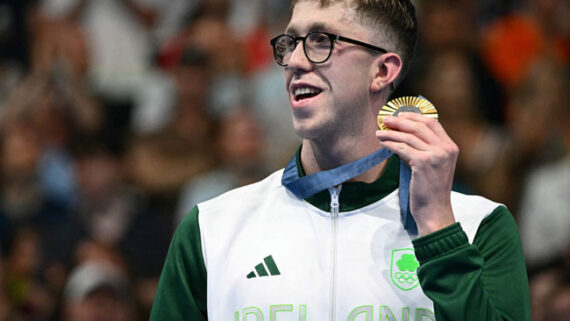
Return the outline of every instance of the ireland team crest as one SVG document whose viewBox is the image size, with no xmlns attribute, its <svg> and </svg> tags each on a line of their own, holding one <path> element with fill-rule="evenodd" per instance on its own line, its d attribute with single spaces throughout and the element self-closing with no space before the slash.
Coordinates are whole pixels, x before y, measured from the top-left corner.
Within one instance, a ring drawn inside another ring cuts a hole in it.
<svg viewBox="0 0 570 321">
<path fill-rule="evenodd" d="M 417 276 L 417 268 L 419 267 L 419 263 L 416 258 L 413 249 L 406 248 L 408 249 L 398 249 L 392 250 L 390 273 L 391 279 L 396 286 L 402 290 L 408 291 L 418 286 L 419 282 Z"/>
</svg>

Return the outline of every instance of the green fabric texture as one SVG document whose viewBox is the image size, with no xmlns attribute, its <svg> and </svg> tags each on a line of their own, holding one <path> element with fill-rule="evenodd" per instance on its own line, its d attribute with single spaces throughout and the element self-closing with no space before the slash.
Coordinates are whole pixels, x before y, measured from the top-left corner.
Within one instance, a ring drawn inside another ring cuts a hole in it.
<svg viewBox="0 0 570 321">
<path fill-rule="evenodd" d="M 516 224 L 510 212 L 501 205 L 482 222 L 476 235 L 473 244 L 469 244 L 466 236 L 459 223 L 417 239 L 413 243 L 420 266 L 418 270 L 418 276 L 423 291 L 434 303 L 435 316 L 438 321 L 484 321 L 502 320 L 507 321 L 523 321 L 530 320 L 530 303 L 528 281 L 521 243 Z"/>
<path fill-rule="evenodd" d="M 345 212 L 355 210 L 371 204 L 383 198 L 399 187 L 399 168 L 400 160 L 396 155 L 392 155 L 388 160 L 384 169 L 379 179 L 372 183 L 356 182 L 350 182 L 342 184 L 342 189 L 339 200 L 339 212 Z M 304 200 L 321 210 L 328 212 L 330 211 L 330 195 L 328 190 L 324 190 Z M 307 176 L 300 161 L 300 154 L 301 148 L 298 149 L 296 156 L 297 162 L 297 167 L 300 177 Z"/>
<path fill-rule="evenodd" d="M 207 284 L 207 274 L 202 255 L 200 231 L 198 221 L 198 208 L 194 207 L 181 223 L 174 234 L 163 269 L 151 312 L 150 321 L 177 320 L 188 320 L 203 321 L 207 320 L 206 290 Z"/>
</svg>

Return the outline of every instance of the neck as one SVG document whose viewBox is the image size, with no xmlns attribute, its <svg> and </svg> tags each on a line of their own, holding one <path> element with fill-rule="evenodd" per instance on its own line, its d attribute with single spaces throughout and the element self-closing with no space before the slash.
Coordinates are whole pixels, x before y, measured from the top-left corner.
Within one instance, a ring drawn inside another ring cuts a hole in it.
<svg viewBox="0 0 570 321">
<path fill-rule="evenodd" d="M 361 158 L 380 149 L 381 146 L 373 133 L 356 139 L 346 139 L 335 142 L 329 140 L 325 142 L 321 141 L 304 139 L 301 152 L 301 162 L 307 175 L 326 170 L 335 168 Z M 351 181 L 360 181 L 370 183 L 376 180 L 379 176 L 384 167 L 386 160 L 362 174 L 352 179 Z"/>
<path fill-rule="evenodd" d="M 334 136 L 316 138 L 314 139 L 303 139 L 303 144 L 301 152 L 301 163 L 307 175 L 326 170 L 335 168 L 359 159 L 382 148 L 378 140 L 375 135 L 377 128 L 376 118 L 380 109 L 385 103 L 390 93 L 384 90 L 373 95 L 368 109 L 370 113 L 365 116 L 361 123 L 357 125 L 349 126 L 348 130 L 342 131 L 337 131 Z M 380 175 L 387 161 L 383 161 L 366 172 L 350 180 L 353 181 L 359 181 L 369 183 L 374 182 Z"/>
</svg>

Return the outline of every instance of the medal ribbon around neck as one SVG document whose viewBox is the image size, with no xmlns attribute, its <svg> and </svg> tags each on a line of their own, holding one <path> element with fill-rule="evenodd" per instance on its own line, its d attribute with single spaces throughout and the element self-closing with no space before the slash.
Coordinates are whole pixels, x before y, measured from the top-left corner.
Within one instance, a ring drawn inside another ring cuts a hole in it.
<svg viewBox="0 0 570 321">
<path fill-rule="evenodd" d="M 383 148 L 379 150 L 350 163 L 328 170 L 301 177 L 297 167 L 296 157 L 293 157 L 284 170 L 282 178 L 282 185 L 286 187 L 292 194 L 301 199 L 307 198 L 317 193 L 345 182 L 367 171 L 391 156 L 393 152 L 387 149 Z M 437 119 L 438 116 L 435 107 L 426 99 L 420 96 L 416 97 L 407 96 L 392 100 L 382 107 L 378 115 L 378 125 L 381 130 L 390 130 L 382 121 L 382 117 L 387 116 L 397 116 L 401 112 L 416 112 Z M 404 227 L 410 234 L 417 235 L 417 226 L 411 214 L 409 207 L 409 192 L 411 176 L 411 170 L 408 165 L 400 160 L 399 189 L 399 199 L 401 219 Z"/>
</svg>

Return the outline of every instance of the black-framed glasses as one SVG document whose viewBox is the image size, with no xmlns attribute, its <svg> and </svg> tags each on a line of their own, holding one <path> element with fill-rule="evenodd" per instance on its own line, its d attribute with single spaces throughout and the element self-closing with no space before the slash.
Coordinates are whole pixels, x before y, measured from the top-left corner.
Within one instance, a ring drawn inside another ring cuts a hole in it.
<svg viewBox="0 0 570 321">
<path fill-rule="evenodd" d="M 270 42 L 273 48 L 275 60 L 280 66 L 287 66 L 292 55 L 299 42 L 302 41 L 304 53 L 308 60 L 314 63 L 324 63 L 329 59 L 334 48 L 334 43 L 338 40 L 361 46 L 365 48 L 383 53 L 387 53 L 388 51 L 382 48 L 363 42 L 353 39 L 325 32 L 309 32 L 305 37 L 283 34 L 271 39 Z"/>
</svg>

